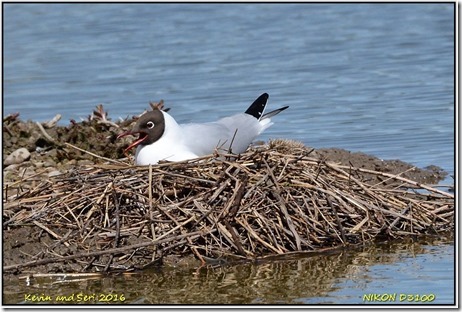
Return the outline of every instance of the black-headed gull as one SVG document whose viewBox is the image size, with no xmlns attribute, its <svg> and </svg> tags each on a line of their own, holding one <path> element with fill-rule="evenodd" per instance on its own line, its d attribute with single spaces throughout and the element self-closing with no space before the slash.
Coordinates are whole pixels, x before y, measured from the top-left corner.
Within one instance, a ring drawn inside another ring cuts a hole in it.
<svg viewBox="0 0 462 312">
<path fill-rule="evenodd" d="M 118 138 L 130 135 L 140 134 L 138 138 L 124 151 L 127 152 L 134 147 L 137 147 L 135 157 L 135 164 L 142 165 L 157 164 L 160 160 L 179 161 L 191 159 L 210 154 L 217 150 L 229 151 L 235 154 L 243 153 L 257 136 L 272 125 L 271 117 L 288 108 L 288 105 L 263 115 L 269 95 L 264 93 L 254 101 L 250 107 L 243 113 L 220 119 L 216 122 L 179 124 L 167 113 L 159 109 L 147 112 L 140 117 L 131 131 L 120 134 Z"/>
</svg>

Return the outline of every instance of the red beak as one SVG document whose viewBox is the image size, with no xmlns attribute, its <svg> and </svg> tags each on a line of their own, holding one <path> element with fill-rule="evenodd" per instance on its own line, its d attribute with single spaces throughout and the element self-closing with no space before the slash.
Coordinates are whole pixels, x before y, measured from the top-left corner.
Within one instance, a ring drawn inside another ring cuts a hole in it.
<svg viewBox="0 0 462 312">
<path fill-rule="evenodd" d="M 134 135 L 139 134 L 139 138 L 136 140 L 131 144 L 124 150 L 124 153 L 128 158 L 127 154 L 130 150 L 138 145 L 148 138 L 148 136 L 143 132 L 137 132 L 127 131 L 117 136 L 117 139 L 130 135 Z"/>
</svg>

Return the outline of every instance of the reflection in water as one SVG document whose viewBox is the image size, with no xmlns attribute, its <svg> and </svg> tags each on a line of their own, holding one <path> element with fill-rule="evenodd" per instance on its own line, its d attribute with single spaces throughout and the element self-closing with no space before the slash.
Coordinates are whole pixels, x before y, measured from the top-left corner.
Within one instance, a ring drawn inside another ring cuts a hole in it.
<svg viewBox="0 0 462 312">
<path fill-rule="evenodd" d="M 71 303 L 82 303 L 84 294 L 89 299 L 86 303 L 100 303 L 99 299 L 110 299 L 117 303 L 116 298 L 124 298 L 123 303 L 152 304 L 301 304 L 328 303 L 334 304 L 357 303 L 381 303 L 364 301 L 364 295 L 371 293 L 383 294 L 387 293 L 407 294 L 411 291 L 420 295 L 433 293 L 436 297 L 433 303 L 452 304 L 454 296 L 453 246 L 450 238 L 428 241 L 383 243 L 354 250 L 343 250 L 334 254 L 305 257 L 292 257 L 261 264 L 246 264 L 214 268 L 195 268 L 191 269 L 165 268 L 143 272 L 138 274 L 112 276 L 94 280 L 87 280 L 69 283 L 57 283 L 56 279 L 37 279 L 32 281 L 30 286 L 25 285 L 24 280 L 12 279 L 4 280 L 4 304 L 19 303 L 30 303 L 31 294 L 53 298 L 47 303 L 54 303 L 56 296 L 64 295 L 71 299 Z M 410 275 L 409 265 L 416 266 Z M 420 279 L 428 281 L 424 283 L 415 283 Z M 413 285 L 410 290 L 408 285 Z"/>
</svg>

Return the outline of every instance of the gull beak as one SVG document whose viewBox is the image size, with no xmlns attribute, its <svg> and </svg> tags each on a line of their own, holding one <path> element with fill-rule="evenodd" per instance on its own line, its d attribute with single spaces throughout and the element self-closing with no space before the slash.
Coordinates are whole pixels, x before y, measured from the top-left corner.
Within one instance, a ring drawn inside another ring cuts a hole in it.
<svg viewBox="0 0 462 312">
<path fill-rule="evenodd" d="M 123 133 L 122 133 L 117 136 L 117 139 L 130 135 L 134 135 L 139 134 L 139 136 L 137 140 L 136 140 L 132 143 L 124 150 L 124 154 L 128 157 L 128 151 L 137 146 L 141 143 L 148 138 L 147 134 L 143 132 L 135 131 L 137 132 L 128 131 Z"/>
</svg>

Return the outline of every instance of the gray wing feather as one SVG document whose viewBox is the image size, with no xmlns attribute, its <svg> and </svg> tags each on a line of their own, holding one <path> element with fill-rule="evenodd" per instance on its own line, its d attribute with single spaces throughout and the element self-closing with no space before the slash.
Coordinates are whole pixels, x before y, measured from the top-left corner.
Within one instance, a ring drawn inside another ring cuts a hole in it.
<svg viewBox="0 0 462 312">
<path fill-rule="evenodd" d="M 244 152 L 250 144 L 262 131 L 268 127 L 271 123 L 267 122 L 262 123 L 250 115 L 242 113 L 230 117 L 226 117 L 214 122 L 199 124 L 186 124 L 182 125 L 185 135 L 184 140 L 184 144 L 188 146 L 192 151 L 198 155 L 207 155 L 212 153 L 217 149 L 224 151 L 228 151 L 232 141 L 231 151 L 238 154 Z"/>
</svg>

